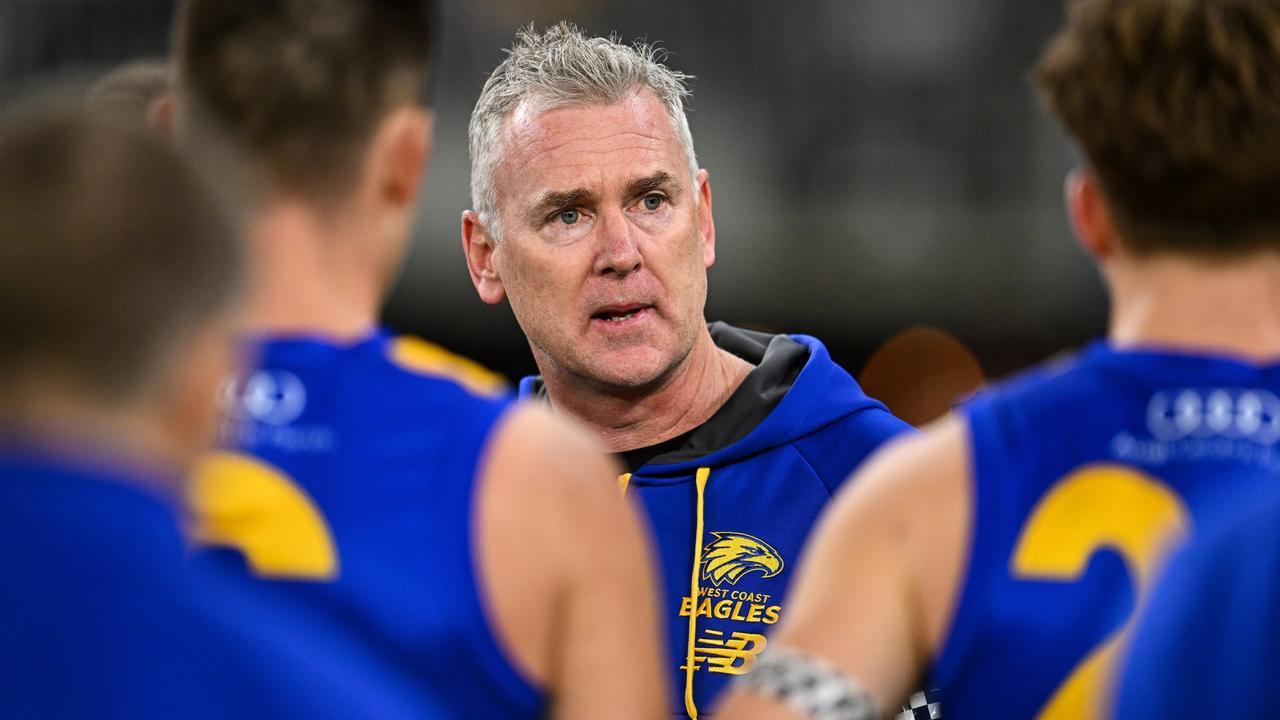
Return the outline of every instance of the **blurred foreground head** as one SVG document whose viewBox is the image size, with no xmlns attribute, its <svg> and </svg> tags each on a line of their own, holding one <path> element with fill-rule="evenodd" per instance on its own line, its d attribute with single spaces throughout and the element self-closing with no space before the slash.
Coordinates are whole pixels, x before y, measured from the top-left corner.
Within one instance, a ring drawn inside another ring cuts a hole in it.
<svg viewBox="0 0 1280 720">
<path fill-rule="evenodd" d="M 433 3 L 428 0 L 188 0 L 180 7 L 175 34 L 175 127 L 179 142 L 202 161 L 252 217 L 249 236 L 251 325 L 273 324 L 334 334 L 367 330 L 405 257 L 417 211 L 417 198 L 430 154 L 433 117 L 425 104 L 434 30 Z M 279 323 L 262 320 L 271 313 L 290 315 Z"/>
<path fill-rule="evenodd" d="M 262 174 L 272 193 L 329 204 L 349 196 L 378 162 L 405 161 L 393 151 L 405 151 L 406 137 L 385 137 L 410 130 L 403 125 L 425 125 L 428 72 L 433 49 L 434 11 L 429 0 L 272 0 L 186 0 L 180 8 L 174 38 L 179 131 L 199 142 L 213 132 L 232 142 Z"/>
<path fill-rule="evenodd" d="M 1280 2 L 1273 0 L 1076 0 L 1068 6 L 1068 21 L 1042 56 L 1036 79 L 1050 108 L 1080 144 L 1125 249 L 1136 256 L 1175 253 L 1220 258 L 1280 247 L 1280 102 Z"/>
<path fill-rule="evenodd" d="M 182 463 L 203 443 L 213 415 L 213 391 L 228 363 L 227 312 L 239 280 L 239 256 L 234 233 L 221 207 L 189 165 L 155 132 L 66 108 L 44 108 L 0 121 L 0 406 L 4 421 L 22 432 L 78 433 L 94 428 L 129 434 L 148 451 Z"/>
</svg>

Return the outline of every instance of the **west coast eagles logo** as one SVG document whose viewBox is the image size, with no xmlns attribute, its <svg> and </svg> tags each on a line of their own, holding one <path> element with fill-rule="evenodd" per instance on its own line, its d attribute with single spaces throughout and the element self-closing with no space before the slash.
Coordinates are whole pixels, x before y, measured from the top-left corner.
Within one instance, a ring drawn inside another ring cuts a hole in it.
<svg viewBox="0 0 1280 720">
<path fill-rule="evenodd" d="M 778 552 L 766 542 L 747 534 L 734 532 L 711 532 L 716 539 L 703 548 L 702 578 L 710 580 L 716 587 L 727 581 L 731 586 L 748 573 L 759 572 L 766 578 L 778 575 L 784 567 L 784 561 Z"/>
</svg>

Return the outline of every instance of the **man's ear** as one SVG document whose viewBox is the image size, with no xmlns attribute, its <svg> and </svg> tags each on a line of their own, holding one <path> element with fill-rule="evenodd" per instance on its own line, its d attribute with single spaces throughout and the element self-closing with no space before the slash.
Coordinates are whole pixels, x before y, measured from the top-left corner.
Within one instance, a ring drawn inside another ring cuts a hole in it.
<svg viewBox="0 0 1280 720">
<path fill-rule="evenodd" d="M 478 214 L 470 209 L 462 212 L 461 223 L 461 239 L 471 279 L 482 301 L 489 304 L 497 304 L 505 298 L 505 292 L 495 260 L 498 249 L 496 240 L 480 220 Z"/>
<path fill-rule="evenodd" d="M 709 176 L 709 172 L 705 169 L 700 169 L 696 176 L 696 188 L 698 203 L 696 220 L 700 237 L 704 245 L 704 267 L 710 268 L 715 263 L 715 242 L 716 236 L 712 208 L 712 191 Z"/>
<path fill-rule="evenodd" d="M 399 208 L 407 208 L 415 205 L 431 155 L 434 120 L 434 113 L 426 108 L 415 106 L 405 106 L 394 111 L 383 120 L 370 147 L 369 166 L 379 199 Z"/>
<path fill-rule="evenodd" d="M 1116 230 L 1096 175 L 1089 169 L 1075 169 L 1066 177 L 1064 191 L 1067 211 L 1076 238 L 1091 256 L 1100 261 L 1105 261 L 1114 256 L 1118 248 Z"/>
</svg>

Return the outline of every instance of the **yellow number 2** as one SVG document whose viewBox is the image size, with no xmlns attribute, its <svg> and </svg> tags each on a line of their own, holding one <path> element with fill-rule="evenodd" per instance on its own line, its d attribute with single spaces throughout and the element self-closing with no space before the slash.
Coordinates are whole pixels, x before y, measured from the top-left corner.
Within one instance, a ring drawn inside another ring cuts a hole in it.
<svg viewBox="0 0 1280 720">
<path fill-rule="evenodd" d="M 1168 552 L 1188 535 L 1191 524 L 1183 499 L 1158 480 L 1126 466 L 1099 463 L 1081 468 L 1059 481 L 1035 508 L 1023 529 L 1010 565 L 1014 577 L 1037 580 L 1075 581 L 1081 577 L 1093 555 L 1102 548 L 1113 548 L 1124 562 L 1134 586 L 1135 610 L 1122 626 L 1091 652 L 1057 689 L 1037 717 L 1041 720 L 1067 720 L 1102 717 L 1108 715 L 1114 662 Z"/>
</svg>

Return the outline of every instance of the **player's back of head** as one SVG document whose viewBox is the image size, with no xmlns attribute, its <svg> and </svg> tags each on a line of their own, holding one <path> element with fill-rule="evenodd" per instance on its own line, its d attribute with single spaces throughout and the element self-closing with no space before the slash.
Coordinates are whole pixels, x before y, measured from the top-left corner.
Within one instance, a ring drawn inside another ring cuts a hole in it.
<svg viewBox="0 0 1280 720">
<path fill-rule="evenodd" d="M 1273 201 L 1280 192 L 1280 3 L 1275 0 L 1075 0 L 1069 3 L 1069 18 L 1040 61 L 1036 78 L 1047 103 L 1082 147 L 1103 188 L 1115 220 L 1131 250 L 1142 254 L 1169 251 L 1202 255 L 1228 255 L 1280 247 L 1280 205 Z"/>
<path fill-rule="evenodd" d="M 201 142 L 208 133 L 227 138 L 269 177 L 268 183 L 286 192 L 321 200 L 343 192 L 358 171 L 365 148 L 381 121 L 398 106 L 425 104 L 428 72 L 434 45 L 434 9 L 431 0 L 269 0 L 186 0 L 180 11 L 175 34 L 176 90 L 183 110 L 178 121 Z"/>
<path fill-rule="evenodd" d="M 161 138 L 139 126 L 116 123 L 68 107 L 31 110 L 0 122 L 0 393 L 12 400 L 50 389 L 100 404 L 129 404 L 158 391 L 175 348 L 225 308 L 238 284 L 240 255 L 231 223 L 194 168 Z"/>
</svg>

